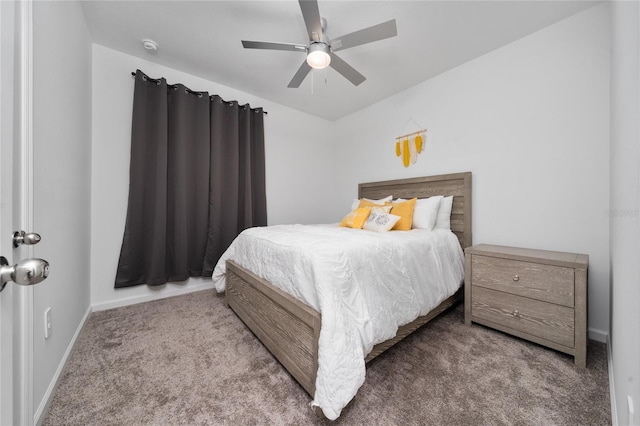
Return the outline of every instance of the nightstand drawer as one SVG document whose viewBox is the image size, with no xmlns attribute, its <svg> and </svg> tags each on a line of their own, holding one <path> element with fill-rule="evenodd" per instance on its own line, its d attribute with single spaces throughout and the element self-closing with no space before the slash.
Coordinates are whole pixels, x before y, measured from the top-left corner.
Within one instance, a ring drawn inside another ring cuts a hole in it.
<svg viewBox="0 0 640 426">
<path fill-rule="evenodd" d="M 563 306 L 539 301 L 486 288 L 476 286 L 475 280 L 472 289 L 471 316 L 496 323 L 570 348 L 574 348 L 574 310 Z"/>
<path fill-rule="evenodd" d="M 528 262 L 478 255 L 474 255 L 472 259 L 472 279 L 473 285 L 487 288 L 542 301 L 550 302 L 574 308 L 574 269 L 565 267 Z"/>
</svg>

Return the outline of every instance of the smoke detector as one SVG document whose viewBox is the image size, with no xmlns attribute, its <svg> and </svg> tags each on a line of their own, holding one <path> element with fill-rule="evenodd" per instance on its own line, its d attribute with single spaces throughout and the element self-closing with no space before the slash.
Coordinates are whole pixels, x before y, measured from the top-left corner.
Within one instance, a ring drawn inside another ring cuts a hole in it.
<svg viewBox="0 0 640 426">
<path fill-rule="evenodd" d="M 150 39 L 143 39 L 142 42 L 144 48 L 151 53 L 155 53 L 158 49 L 159 47 L 158 43 Z"/>
</svg>

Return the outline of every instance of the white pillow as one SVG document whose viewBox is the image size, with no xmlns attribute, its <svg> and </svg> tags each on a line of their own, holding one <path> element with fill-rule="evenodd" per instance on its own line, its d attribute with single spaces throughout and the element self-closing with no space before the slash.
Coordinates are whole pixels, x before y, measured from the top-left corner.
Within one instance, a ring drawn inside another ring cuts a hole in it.
<svg viewBox="0 0 640 426">
<path fill-rule="evenodd" d="M 390 231 L 398 221 L 402 217 L 385 213 L 384 213 L 382 209 L 372 209 L 370 214 L 365 223 L 363 229 L 378 232 L 383 232 Z"/>
<path fill-rule="evenodd" d="M 434 229 L 438 215 L 439 210 L 443 196 L 433 196 L 431 197 L 417 200 L 414 208 L 412 228 L 415 229 L 423 229 L 430 230 Z"/>
<path fill-rule="evenodd" d="M 373 199 L 363 198 L 364 200 L 377 204 L 383 205 L 387 202 L 389 202 L 393 199 L 391 195 L 378 200 Z M 352 202 L 351 209 L 349 210 L 354 210 L 359 207 L 360 199 L 356 199 Z"/>
<path fill-rule="evenodd" d="M 433 229 L 444 229 L 451 230 L 450 223 L 451 212 L 452 210 L 453 196 L 447 196 L 441 199 L 440 205 L 435 225 Z"/>
</svg>

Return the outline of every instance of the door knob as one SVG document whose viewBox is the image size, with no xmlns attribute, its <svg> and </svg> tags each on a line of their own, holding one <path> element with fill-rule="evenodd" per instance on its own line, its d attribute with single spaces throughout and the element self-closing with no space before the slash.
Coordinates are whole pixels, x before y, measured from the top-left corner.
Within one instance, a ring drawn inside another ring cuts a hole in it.
<svg viewBox="0 0 640 426">
<path fill-rule="evenodd" d="M 49 273 L 49 263 L 42 259 L 37 259 L 35 258 L 22 260 L 15 265 L 10 266 L 6 258 L 0 255 L 0 292 L 4 288 L 7 282 L 12 281 L 19 285 L 26 286 L 36 284 L 46 279 Z"/>
<path fill-rule="evenodd" d="M 36 233 L 26 233 L 24 230 L 14 232 L 13 239 L 13 245 L 15 249 L 21 244 L 29 245 L 33 245 L 39 243 L 41 239 L 40 235 Z"/>
</svg>

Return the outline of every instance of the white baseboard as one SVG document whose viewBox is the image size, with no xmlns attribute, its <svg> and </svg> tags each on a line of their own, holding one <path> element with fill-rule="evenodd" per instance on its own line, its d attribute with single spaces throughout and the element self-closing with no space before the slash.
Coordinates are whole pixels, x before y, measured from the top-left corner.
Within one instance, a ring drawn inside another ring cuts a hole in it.
<svg viewBox="0 0 640 426">
<path fill-rule="evenodd" d="M 91 306 L 94 312 L 126 306 L 181 295 L 197 291 L 205 290 L 214 288 L 214 283 L 210 280 L 204 280 L 200 282 L 192 282 L 187 286 L 179 286 L 172 288 L 167 287 L 157 292 L 131 296 L 105 302 L 95 303 Z"/>
<path fill-rule="evenodd" d="M 611 408 L 612 426 L 618 426 L 617 404 L 616 401 L 615 394 L 614 377 L 613 360 L 611 348 L 611 342 L 607 334 L 607 347 L 608 369 L 609 378 L 610 396 Z"/>
<path fill-rule="evenodd" d="M 608 343 L 608 339 L 609 333 L 606 331 L 601 330 L 593 328 L 589 328 L 588 331 L 588 335 L 589 339 L 597 341 L 601 343 Z"/>
<path fill-rule="evenodd" d="M 90 306 L 85 313 L 78 326 L 62 358 L 44 395 L 34 415 L 34 425 L 41 425 L 45 418 L 51 400 L 65 366 L 77 339 L 92 311 Z"/>
</svg>

